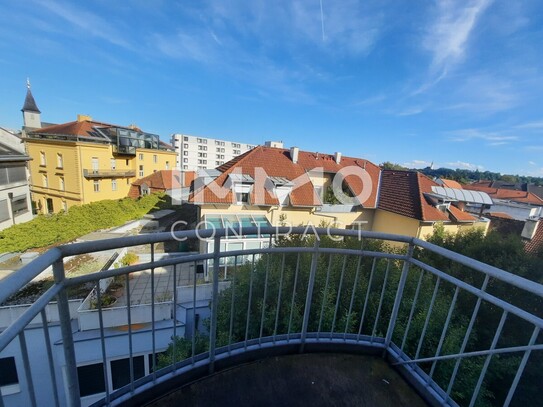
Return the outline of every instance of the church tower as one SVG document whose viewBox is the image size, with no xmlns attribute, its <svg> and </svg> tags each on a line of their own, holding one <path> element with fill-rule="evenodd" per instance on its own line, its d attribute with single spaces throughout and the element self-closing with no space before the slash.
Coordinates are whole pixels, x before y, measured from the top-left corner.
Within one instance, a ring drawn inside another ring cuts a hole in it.
<svg viewBox="0 0 543 407">
<path fill-rule="evenodd" d="M 23 128 L 41 128 L 41 113 L 37 106 L 33 96 L 31 92 L 31 87 L 29 79 L 27 79 L 27 91 L 26 96 L 23 107 L 21 110 L 23 113 Z"/>
</svg>

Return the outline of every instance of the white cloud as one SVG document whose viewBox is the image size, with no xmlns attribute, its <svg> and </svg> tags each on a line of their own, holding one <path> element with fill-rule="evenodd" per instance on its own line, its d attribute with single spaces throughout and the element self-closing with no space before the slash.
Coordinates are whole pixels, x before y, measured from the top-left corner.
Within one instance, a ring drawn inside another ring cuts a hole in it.
<svg viewBox="0 0 543 407">
<path fill-rule="evenodd" d="M 477 170 L 484 170 L 484 166 L 461 161 L 457 161 L 455 162 L 450 162 L 446 163 L 446 165 L 453 169 L 465 169 L 474 171 Z"/>
<path fill-rule="evenodd" d="M 126 39 L 122 32 L 117 29 L 114 24 L 103 18 L 91 12 L 82 9 L 81 6 L 73 6 L 52 1 L 38 1 L 38 4 L 69 23 L 93 36 L 101 39 L 121 47 L 129 49 L 134 48 Z"/>
<path fill-rule="evenodd" d="M 532 122 L 529 122 L 525 123 L 515 126 L 515 128 L 524 129 L 543 129 L 543 121 L 536 121 Z"/>
<path fill-rule="evenodd" d="M 474 0 L 459 2 L 448 0 L 438 0 L 437 15 L 430 25 L 422 43 L 424 48 L 430 52 L 432 57 L 430 68 L 430 77 L 414 94 L 422 93 L 436 84 L 444 78 L 456 64 L 461 63 L 466 56 L 469 40 L 481 16 L 493 0 Z"/>
<path fill-rule="evenodd" d="M 408 168 L 423 168 L 430 167 L 432 164 L 433 163 L 428 161 L 422 160 L 411 160 L 413 161 L 406 162 L 401 165 Z"/>
<path fill-rule="evenodd" d="M 502 134 L 498 132 L 489 132 L 483 131 L 479 129 L 473 128 L 469 128 L 467 129 L 463 129 L 447 132 L 449 136 L 449 140 L 455 142 L 464 142 L 478 139 L 479 140 L 483 140 L 488 142 L 487 144 L 491 146 L 496 146 L 508 144 L 519 139 L 519 136 L 512 135 Z"/>
</svg>

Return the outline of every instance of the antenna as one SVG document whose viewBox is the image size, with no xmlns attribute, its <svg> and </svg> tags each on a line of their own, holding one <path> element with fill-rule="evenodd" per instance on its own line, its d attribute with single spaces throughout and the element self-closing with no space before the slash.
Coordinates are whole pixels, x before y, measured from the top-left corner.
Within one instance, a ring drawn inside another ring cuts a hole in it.
<svg viewBox="0 0 543 407">
<path fill-rule="evenodd" d="M 27 82 L 26 80 L 27 85 L 27 89 L 31 90 L 30 89 L 31 87 L 30 80 L 27 76 Z"/>
</svg>

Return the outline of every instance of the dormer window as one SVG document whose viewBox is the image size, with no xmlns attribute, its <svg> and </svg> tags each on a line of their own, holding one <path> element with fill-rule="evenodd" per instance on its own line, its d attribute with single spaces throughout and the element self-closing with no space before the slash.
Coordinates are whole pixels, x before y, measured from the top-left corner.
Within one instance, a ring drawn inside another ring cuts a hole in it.
<svg viewBox="0 0 543 407">
<path fill-rule="evenodd" d="M 249 195 L 252 187 L 254 183 L 254 179 L 250 175 L 244 174 L 234 174 L 229 175 L 227 183 L 228 183 L 228 187 L 232 189 L 232 191 L 235 195 L 236 199 L 236 204 L 241 205 L 250 203 Z"/>
</svg>

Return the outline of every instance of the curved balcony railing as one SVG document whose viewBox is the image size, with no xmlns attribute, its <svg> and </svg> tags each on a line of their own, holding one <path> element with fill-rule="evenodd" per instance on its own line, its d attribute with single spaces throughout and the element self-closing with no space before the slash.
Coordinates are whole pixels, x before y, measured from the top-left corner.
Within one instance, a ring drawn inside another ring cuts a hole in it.
<svg viewBox="0 0 543 407">
<path fill-rule="evenodd" d="M 149 375 L 138 373 L 136 363 L 142 344 L 133 320 L 133 307 L 118 308 L 127 324 L 113 333 L 109 332 L 104 321 L 106 315 L 101 305 L 102 289 L 96 289 L 97 328 L 94 332 L 103 369 L 103 393 L 96 405 L 116 405 L 145 402 L 154 391 L 166 391 L 170 382 L 180 383 L 244 360 L 272 354 L 329 350 L 378 354 L 386 358 L 421 395 L 431 405 L 484 405 L 491 396 L 493 405 L 510 405 L 518 395 L 521 379 L 528 375 L 528 387 L 534 384 L 533 370 L 529 366 L 534 354 L 542 349 L 540 330 L 543 326 L 540 309 L 532 309 L 522 300 L 530 296 L 539 305 L 543 297 L 543 286 L 523 278 L 415 238 L 377 233 L 338 229 L 318 229 L 294 228 L 244 228 L 242 232 L 225 229 L 161 233 L 73 244 L 53 248 L 0 283 L 0 304 L 52 265 L 54 284 L 0 334 L 0 357 L 4 357 L 6 348 L 20 352 L 21 401 L 26 405 L 56 404 L 76 406 L 89 403 L 81 394 L 78 375 L 81 358 L 74 345 L 74 335 L 84 335 L 82 342 L 91 340 L 91 333 L 81 333 L 70 311 L 67 294 L 68 288 L 84 283 L 92 283 L 99 287 L 101 281 L 116 277 L 124 282 L 129 305 L 133 273 L 147 270 L 150 275 L 149 321 L 145 345 L 153 356 L 146 364 Z M 65 275 L 64 262 L 69 256 L 141 245 L 149 245 L 150 261 L 74 277 Z M 212 252 L 159 259 L 154 246 L 163 242 L 197 238 L 206 241 Z M 165 297 L 158 298 L 155 279 L 159 269 L 173 273 L 173 281 L 177 283 L 180 273 L 186 273 L 191 284 L 184 287 L 170 286 L 171 315 L 158 318 L 156 308 L 164 309 Z M 127 383 L 121 387 L 112 384 L 110 344 L 123 337 L 124 351 L 129 362 Z M 270 243 L 254 249 L 224 251 L 224 243 L 245 236 L 250 239 L 257 235 L 266 236 Z M 42 329 L 46 352 L 40 357 L 38 370 L 33 352 L 28 346 L 29 329 L 36 326 Z M 55 298 L 58 303 L 59 339 L 51 338 L 51 322 L 44 309 Z M 171 341 L 165 354 L 157 358 L 158 338 L 167 326 L 167 335 L 186 339 Z M 498 374 L 503 386 L 489 397 L 488 382 L 496 380 Z M 207 309 L 209 316 L 197 326 L 197 309 Z M 49 382 L 46 395 L 36 386 L 37 380 Z M 10 406 L 9 394 L 0 398 L 0 405 Z M 202 261 L 208 282 L 199 280 Z"/>
</svg>

